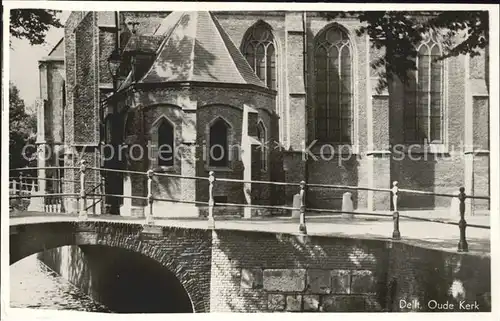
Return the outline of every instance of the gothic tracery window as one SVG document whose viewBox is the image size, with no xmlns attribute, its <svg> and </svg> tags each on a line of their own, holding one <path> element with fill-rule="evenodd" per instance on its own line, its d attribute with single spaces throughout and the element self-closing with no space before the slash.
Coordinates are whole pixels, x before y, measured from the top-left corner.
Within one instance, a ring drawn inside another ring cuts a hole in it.
<svg viewBox="0 0 500 321">
<path fill-rule="evenodd" d="M 274 38 L 270 28 L 267 24 L 260 22 L 253 26 L 247 33 L 247 35 L 243 45 L 242 51 L 249 64 L 255 72 L 258 77 L 265 83 L 268 88 L 276 90 L 277 86 L 276 55 L 276 50 L 274 42 Z"/>
<path fill-rule="evenodd" d="M 427 35 L 424 40 L 417 48 L 416 71 L 410 72 L 409 80 L 405 87 L 405 104 L 404 108 L 405 122 L 405 140 L 409 143 L 441 143 L 443 142 L 443 86 L 444 66 L 442 61 L 436 59 L 442 54 L 440 46 L 433 36 Z"/>
<path fill-rule="evenodd" d="M 352 91 L 353 86 L 352 55 L 352 45 L 347 34 L 342 28 L 337 25 L 333 25 L 317 36 L 315 47 L 315 113 L 316 137 L 319 141 L 351 144 L 352 137 L 352 112 L 353 98 Z"/>
</svg>

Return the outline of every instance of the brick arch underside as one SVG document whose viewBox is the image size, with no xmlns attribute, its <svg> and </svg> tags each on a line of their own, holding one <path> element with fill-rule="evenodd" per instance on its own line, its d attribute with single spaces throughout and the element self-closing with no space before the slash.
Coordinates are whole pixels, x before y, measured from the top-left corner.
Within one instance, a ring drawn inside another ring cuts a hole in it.
<svg viewBox="0 0 500 321">
<path fill-rule="evenodd" d="M 138 224 L 110 223 L 105 222 L 59 222 L 53 223 L 26 224 L 11 226 L 10 241 L 10 265 L 24 258 L 39 252 L 68 245 L 98 245 L 119 248 L 139 253 L 156 261 L 169 270 L 177 277 L 190 297 L 194 313 L 209 312 L 210 292 L 211 246 L 211 233 L 204 230 L 193 230 L 178 228 L 163 228 L 163 236 L 157 235 L 146 235 L 141 232 L 142 226 Z"/>
</svg>

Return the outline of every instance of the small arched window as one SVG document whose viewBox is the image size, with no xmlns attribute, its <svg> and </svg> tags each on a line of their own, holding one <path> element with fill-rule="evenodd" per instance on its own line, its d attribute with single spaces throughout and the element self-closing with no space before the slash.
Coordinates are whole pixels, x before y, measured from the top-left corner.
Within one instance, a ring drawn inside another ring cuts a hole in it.
<svg viewBox="0 0 500 321">
<path fill-rule="evenodd" d="M 315 112 L 316 136 L 319 141 L 341 143 L 346 143 L 350 144 L 352 140 L 352 110 L 353 100 L 352 45 L 346 32 L 339 25 L 333 25 L 319 34 L 316 39 L 315 48 Z"/>
<path fill-rule="evenodd" d="M 404 95 L 405 99 L 404 113 L 405 117 L 405 140 L 409 143 L 438 143 L 443 143 L 443 121 L 444 117 L 443 98 L 443 86 L 444 66 L 442 61 L 436 59 L 442 55 L 441 48 L 433 35 L 427 35 L 424 40 L 417 48 L 416 71 L 410 72 Z"/>
<path fill-rule="evenodd" d="M 166 120 L 162 120 L 158 128 L 158 134 L 157 132 L 158 137 L 157 142 L 158 140 L 158 166 L 164 166 L 169 167 L 174 165 L 174 127 Z"/>
<path fill-rule="evenodd" d="M 209 133 L 209 166 L 214 167 L 228 167 L 229 163 L 229 146 L 228 142 L 229 130 L 229 126 L 223 119 L 219 118 L 210 126 Z"/>
<path fill-rule="evenodd" d="M 258 22 L 248 30 L 244 41 L 242 50 L 249 64 L 260 79 L 265 83 L 268 88 L 275 90 L 277 89 L 276 51 L 273 34 L 272 34 L 270 26 L 263 22 Z"/>
<path fill-rule="evenodd" d="M 263 123 L 260 121 L 257 126 L 257 134 L 259 142 L 261 143 L 260 148 L 260 168 L 262 171 L 266 171 L 267 169 L 268 150 L 267 145 L 267 136 L 266 129 Z"/>
</svg>

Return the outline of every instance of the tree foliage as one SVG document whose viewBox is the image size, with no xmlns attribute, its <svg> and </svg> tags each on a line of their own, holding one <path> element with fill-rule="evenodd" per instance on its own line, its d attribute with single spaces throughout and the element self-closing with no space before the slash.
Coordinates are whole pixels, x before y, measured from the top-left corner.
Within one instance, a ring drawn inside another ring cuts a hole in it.
<svg viewBox="0 0 500 321">
<path fill-rule="evenodd" d="M 408 79 L 408 72 L 416 69 L 415 59 L 417 55 L 416 46 L 422 41 L 424 36 L 430 32 L 434 32 L 440 36 L 443 47 L 443 53 L 439 60 L 464 54 L 468 54 L 472 57 L 478 55 L 481 49 L 485 49 L 489 41 L 488 35 L 489 31 L 489 16 L 488 11 L 437 11 L 421 12 L 399 11 L 363 11 L 361 12 L 326 12 L 322 14 L 329 19 L 349 16 L 358 18 L 362 25 L 356 32 L 358 36 L 368 35 L 372 46 L 378 50 L 383 49 L 385 53 L 371 62 L 371 67 L 377 71 L 379 78 L 378 91 L 386 88 L 389 82 L 396 77 L 405 83 Z"/>
<path fill-rule="evenodd" d="M 19 96 L 19 91 L 16 86 L 10 83 L 9 90 L 9 168 L 16 168 L 23 167 L 31 165 L 32 157 L 36 151 L 35 148 L 23 148 L 29 144 L 35 144 L 36 118 L 32 115 L 27 114 L 25 110 L 25 103 Z"/>
<path fill-rule="evenodd" d="M 39 45 L 45 43 L 46 34 L 50 27 L 54 27 L 59 28 L 64 26 L 56 16 L 59 10 L 35 9 L 12 9 L 10 12 L 10 34 L 14 37 L 21 39 L 27 39 L 31 45 Z"/>
</svg>

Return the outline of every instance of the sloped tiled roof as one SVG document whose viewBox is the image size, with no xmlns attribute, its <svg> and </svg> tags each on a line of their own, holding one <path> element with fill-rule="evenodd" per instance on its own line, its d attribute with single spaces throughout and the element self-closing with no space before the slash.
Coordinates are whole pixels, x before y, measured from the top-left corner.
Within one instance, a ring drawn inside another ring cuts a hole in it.
<svg viewBox="0 0 500 321">
<path fill-rule="evenodd" d="M 156 58 L 151 67 L 138 83 L 187 82 L 205 82 L 239 84 L 250 84 L 265 88 L 265 84 L 258 78 L 240 52 L 211 12 L 174 12 L 165 18 L 155 32 L 153 36 L 164 36 L 164 40 L 159 47 Z"/>
<path fill-rule="evenodd" d="M 123 51 L 126 52 L 130 52 L 139 51 L 145 53 L 155 53 L 160 45 L 164 37 L 159 36 L 145 35 L 132 35 L 129 39 Z"/>
</svg>

